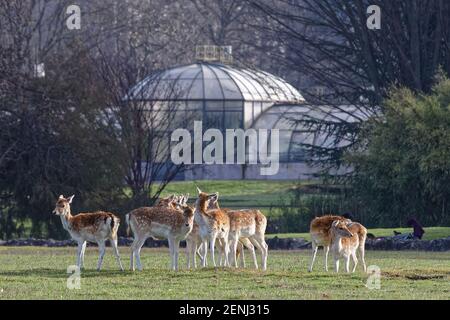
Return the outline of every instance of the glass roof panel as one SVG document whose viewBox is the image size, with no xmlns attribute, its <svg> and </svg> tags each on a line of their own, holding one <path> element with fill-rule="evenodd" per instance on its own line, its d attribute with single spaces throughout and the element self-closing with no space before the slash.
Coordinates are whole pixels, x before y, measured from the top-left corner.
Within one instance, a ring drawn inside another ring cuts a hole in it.
<svg viewBox="0 0 450 320">
<path fill-rule="evenodd" d="M 197 63 L 189 65 L 181 66 L 172 68 L 158 72 L 148 77 L 131 89 L 125 99 L 146 99 L 159 100 L 164 99 L 169 100 L 174 99 L 167 92 L 167 86 L 162 84 L 165 82 L 178 87 L 176 99 L 182 99 L 186 100 L 193 99 L 202 99 L 206 100 L 211 99 L 238 100 L 242 99 L 248 101 L 263 101 L 269 103 L 297 103 L 304 100 L 298 91 L 283 80 L 268 73 L 256 70 L 242 69 L 226 65 L 210 63 Z M 142 91 L 145 93 L 143 97 L 141 95 Z M 206 90 L 203 90 L 203 83 Z M 184 95 L 179 93 L 184 91 Z"/>
</svg>

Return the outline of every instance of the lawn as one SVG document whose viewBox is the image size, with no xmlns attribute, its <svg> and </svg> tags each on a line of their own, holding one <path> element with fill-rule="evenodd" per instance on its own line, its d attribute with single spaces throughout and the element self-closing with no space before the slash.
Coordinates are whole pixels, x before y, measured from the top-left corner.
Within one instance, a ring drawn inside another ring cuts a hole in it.
<svg viewBox="0 0 450 320">
<path fill-rule="evenodd" d="M 166 196 L 175 193 L 175 194 L 188 193 L 194 198 L 197 194 L 196 185 L 203 191 L 208 192 L 219 192 L 220 202 L 222 207 L 238 208 L 249 207 L 268 208 L 272 206 L 279 206 L 289 190 L 299 185 L 299 181 L 279 181 L 231 180 L 228 181 L 213 180 L 173 182 L 168 185 L 163 192 L 162 196 Z M 302 182 L 303 185 L 308 182 Z"/>
<path fill-rule="evenodd" d="M 182 270 L 176 273 L 168 270 L 169 264 L 168 249 L 143 249 L 142 253 L 144 272 L 118 271 L 110 248 L 108 248 L 104 263 L 104 270 L 100 272 L 94 271 L 97 255 L 95 248 L 88 248 L 86 255 L 87 270 L 82 272 L 81 289 L 67 289 L 67 267 L 75 262 L 75 248 L 0 247 L 0 299 L 247 299 L 450 299 L 450 253 L 400 252 L 387 252 L 367 251 L 367 264 L 381 267 L 381 288 L 372 290 L 365 287 L 367 276 L 359 268 L 356 274 L 337 274 L 323 272 L 323 253 L 319 252 L 316 269 L 313 273 L 306 272 L 310 251 L 270 251 L 268 267 L 268 271 L 264 272 L 247 269 L 240 270 L 226 269 Z M 128 265 L 129 248 L 120 248 L 123 261 Z M 184 255 L 180 255 L 180 264 L 184 267 Z"/>
</svg>

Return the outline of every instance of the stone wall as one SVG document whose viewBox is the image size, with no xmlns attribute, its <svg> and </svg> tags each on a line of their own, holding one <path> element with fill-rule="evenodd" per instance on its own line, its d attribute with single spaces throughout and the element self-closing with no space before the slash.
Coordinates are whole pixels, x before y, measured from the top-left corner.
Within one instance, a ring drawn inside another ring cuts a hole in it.
<svg viewBox="0 0 450 320">
<path fill-rule="evenodd" d="M 450 237 L 446 238 L 426 241 L 420 240 L 394 240 L 391 238 L 368 239 L 366 243 L 366 250 L 403 250 L 426 251 L 450 251 Z M 18 239 L 4 241 L 0 240 L 0 246 L 35 246 L 58 247 L 77 246 L 76 242 L 72 240 L 63 240 L 59 241 L 51 239 Z M 292 250 L 311 249 L 311 243 L 302 238 L 281 238 L 275 237 L 267 240 L 268 245 L 270 250 Z M 145 247 L 168 247 L 167 240 L 154 240 L 150 238 L 145 242 Z M 132 238 L 120 237 L 118 242 L 120 246 L 130 246 L 132 242 Z M 184 247 L 186 243 L 182 242 L 181 246 Z M 96 244 L 89 244 L 89 246 L 96 246 Z"/>
</svg>

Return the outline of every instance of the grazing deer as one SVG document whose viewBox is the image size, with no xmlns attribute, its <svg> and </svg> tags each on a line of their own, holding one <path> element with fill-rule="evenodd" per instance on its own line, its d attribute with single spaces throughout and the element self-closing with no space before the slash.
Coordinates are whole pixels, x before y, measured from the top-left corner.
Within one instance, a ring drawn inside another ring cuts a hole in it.
<svg viewBox="0 0 450 320">
<path fill-rule="evenodd" d="M 56 203 L 56 206 L 53 212 L 60 217 L 64 228 L 78 244 L 77 259 L 77 266 L 81 269 L 84 264 L 84 255 L 87 241 L 96 242 L 99 248 L 99 256 L 97 270 L 100 272 L 105 252 L 105 241 L 109 239 L 119 266 L 123 272 L 123 268 L 117 246 L 117 232 L 120 223 L 120 219 L 112 213 L 100 211 L 92 213 L 81 213 L 72 217 L 70 205 L 72 203 L 74 196 L 65 199 L 63 195 L 60 195 Z"/>
<path fill-rule="evenodd" d="M 364 249 L 367 233 L 367 229 L 360 224 L 355 222 L 348 224 L 343 220 L 334 220 L 330 231 L 332 240 L 331 249 L 333 255 L 335 267 L 335 271 L 339 272 L 339 257 L 345 257 L 345 271 L 349 274 L 350 257 L 351 255 L 354 265 L 352 272 L 355 272 L 358 261 L 356 254 L 357 249 L 359 249 L 363 265 L 364 272 L 366 272 L 366 265 L 364 255 Z"/>
<path fill-rule="evenodd" d="M 134 262 L 136 258 L 136 265 L 139 270 L 143 270 L 140 258 L 140 252 L 143 245 L 148 237 L 168 239 L 171 258 L 171 268 L 176 271 L 178 268 L 179 244 L 191 231 L 193 227 L 194 214 L 193 209 L 187 206 L 182 208 L 182 211 L 175 209 L 168 208 L 160 206 L 154 207 L 146 207 L 135 209 L 125 216 L 128 228 L 132 230 L 134 237 L 130 262 L 130 266 L 133 271 L 135 267 Z"/>
<path fill-rule="evenodd" d="M 346 223 L 351 223 L 351 220 L 338 216 L 326 215 L 328 216 L 317 217 L 313 219 L 310 225 L 310 231 L 312 246 L 312 257 L 310 266 L 308 270 L 310 272 L 312 272 L 317 252 L 319 246 L 323 246 L 325 255 L 325 270 L 328 271 L 328 254 L 330 249 L 331 241 L 332 240 L 330 231 L 332 223 L 337 220 L 342 221 Z"/>
<path fill-rule="evenodd" d="M 199 233 L 202 240 L 203 246 L 205 248 L 202 260 L 202 266 L 206 268 L 207 261 L 208 241 L 214 268 L 216 267 L 215 256 L 215 248 L 216 240 L 220 241 L 224 248 L 225 256 L 225 266 L 229 266 L 228 255 L 229 251 L 228 238 L 230 226 L 230 220 L 228 214 L 224 211 L 220 209 L 216 209 L 208 210 L 209 203 L 218 199 L 218 193 L 208 194 L 203 192 L 197 188 L 199 193 L 196 201 L 195 214 L 195 221 L 199 227 Z"/>
</svg>

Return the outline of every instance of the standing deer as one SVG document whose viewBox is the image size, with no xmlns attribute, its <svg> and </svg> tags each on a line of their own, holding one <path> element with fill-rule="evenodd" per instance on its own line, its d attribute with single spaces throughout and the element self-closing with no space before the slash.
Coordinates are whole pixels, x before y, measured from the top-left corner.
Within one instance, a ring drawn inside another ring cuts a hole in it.
<svg viewBox="0 0 450 320">
<path fill-rule="evenodd" d="M 77 266 L 81 269 L 84 265 L 84 255 L 87 241 L 96 242 L 99 248 L 99 256 L 97 270 L 100 272 L 105 252 L 105 242 L 108 238 L 111 244 L 119 266 L 123 272 L 123 268 L 117 246 L 117 232 L 120 223 L 120 219 L 112 213 L 100 211 L 92 213 L 81 213 L 72 217 L 70 205 L 73 201 L 74 195 L 68 198 L 64 198 L 61 194 L 56 203 L 53 213 L 60 216 L 64 229 L 68 231 L 72 238 L 78 243 L 77 260 Z"/>
<path fill-rule="evenodd" d="M 215 256 L 215 248 L 216 240 L 220 241 L 224 248 L 225 254 L 225 266 L 229 266 L 228 255 L 229 251 L 228 238 L 230 226 L 230 220 L 226 212 L 220 209 L 216 209 L 210 210 L 208 209 L 210 201 L 215 201 L 218 197 L 218 193 L 209 194 L 205 193 L 198 189 L 199 193 L 196 201 L 195 214 L 195 222 L 198 224 L 203 247 L 207 249 L 209 244 L 213 266 L 216 267 Z M 206 268 L 207 260 L 207 250 L 204 250 L 204 254 L 202 260 L 202 266 Z"/>
<path fill-rule="evenodd" d="M 168 239 L 171 258 L 171 268 L 176 271 L 178 270 L 179 245 L 181 240 L 185 239 L 191 231 L 193 227 L 194 214 L 193 209 L 187 206 L 182 208 L 182 211 L 157 205 L 156 207 L 144 207 L 136 209 L 126 215 L 127 228 L 132 230 L 134 237 L 130 262 L 130 266 L 133 271 L 135 267 L 134 262 L 135 258 L 138 270 L 142 270 L 142 266 L 140 256 L 140 252 L 143 245 L 148 237 Z"/>
<path fill-rule="evenodd" d="M 190 269 L 192 261 L 192 267 L 197 268 L 196 256 L 199 255 L 202 260 L 203 256 L 203 253 L 201 244 L 202 240 L 200 236 L 199 225 L 194 221 L 192 231 L 187 235 L 186 240 L 186 252 L 187 268 Z M 183 211 L 183 207 L 187 206 L 187 202 L 189 198 L 189 194 L 184 195 L 178 195 L 180 196 L 173 195 L 169 197 L 161 199 L 157 204 L 159 206 Z"/>
<path fill-rule="evenodd" d="M 234 210 L 225 208 L 224 211 L 230 216 L 230 227 L 229 240 L 231 249 L 230 254 L 231 259 L 230 263 L 234 263 L 237 268 L 237 259 L 240 255 L 241 259 L 240 262 L 242 267 L 245 267 L 244 254 L 244 246 L 250 250 L 255 268 L 258 268 L 254 245 L 251 243 L 254 243 L 258 249 L 260 249 L 262 253 L 262 262 L 264 271 L 266 266 L 268 251 L 268 247 L 265 241 L 265 231 L 267 224 L 267 218 L 258 210 L 248 209 Z M 217 197 L 215 200 L 210 202 L 209 209 L 220 209 Z M 252 237 L 246 235 L 253 233 Z M 222 254 L 224 251 L 221 245 Z"/>
<path fill-rule="evenodd" d="M 342 220 L 334 220 L 330 231 L 332 240 L 331 249 L 334 259 L 335 271 L 339 272 L 339 258 L 344 256 L 345 262 L 345 271 L 349 274 L 350 257 L 351 255 L 354 265 L 352 272 L 355 272 L 358 261 L 356 254 L 357 249 L 359 249 L 364 271 L 366 273 L 366 266 L 364 254 L 364 250 L 367 233 L 367 229 L 360 224 L 355 222 L 348 224 Z"/>
<path fill-rule="evenodd" d="M 312 246 L 312 257 L 310 266 L 308 270 L 310 272 L 312 272 L 317 252 L 319 246 L 323 246 L 325 254 L 325 270 L 328 271 L 328 255 L 332 239 L 331 236 L 330 230 L 333 222 L 337 220 L 342 221 L 346 223 L 351 223 L 351 220 L 338 216 L 326 215 L 328 216 L 317 217 L 313 219 L 310 225 L 310 231 Z"/>
<path fill-rule="evenodd" d="M 236 257 L 238 244 L 243 239 L 247 239 L 262 252 L 262 270 L 266 270 L 267 268 L 268 246 L 265 240 L 265 232 L 267 224 L 267 218 L 258 210 L 251 210 L 248 209 L 244 210 L 240 210 L 226 211 L 230 219 L 230 226 L 229 239 L 231 247 L 230 255 L 232 264 L 237 268 L 237 261 Z M 257 269 L 256 256 L 253 248 L 252 252 L 252 256 L 255 263 Z"/>
</svg>

